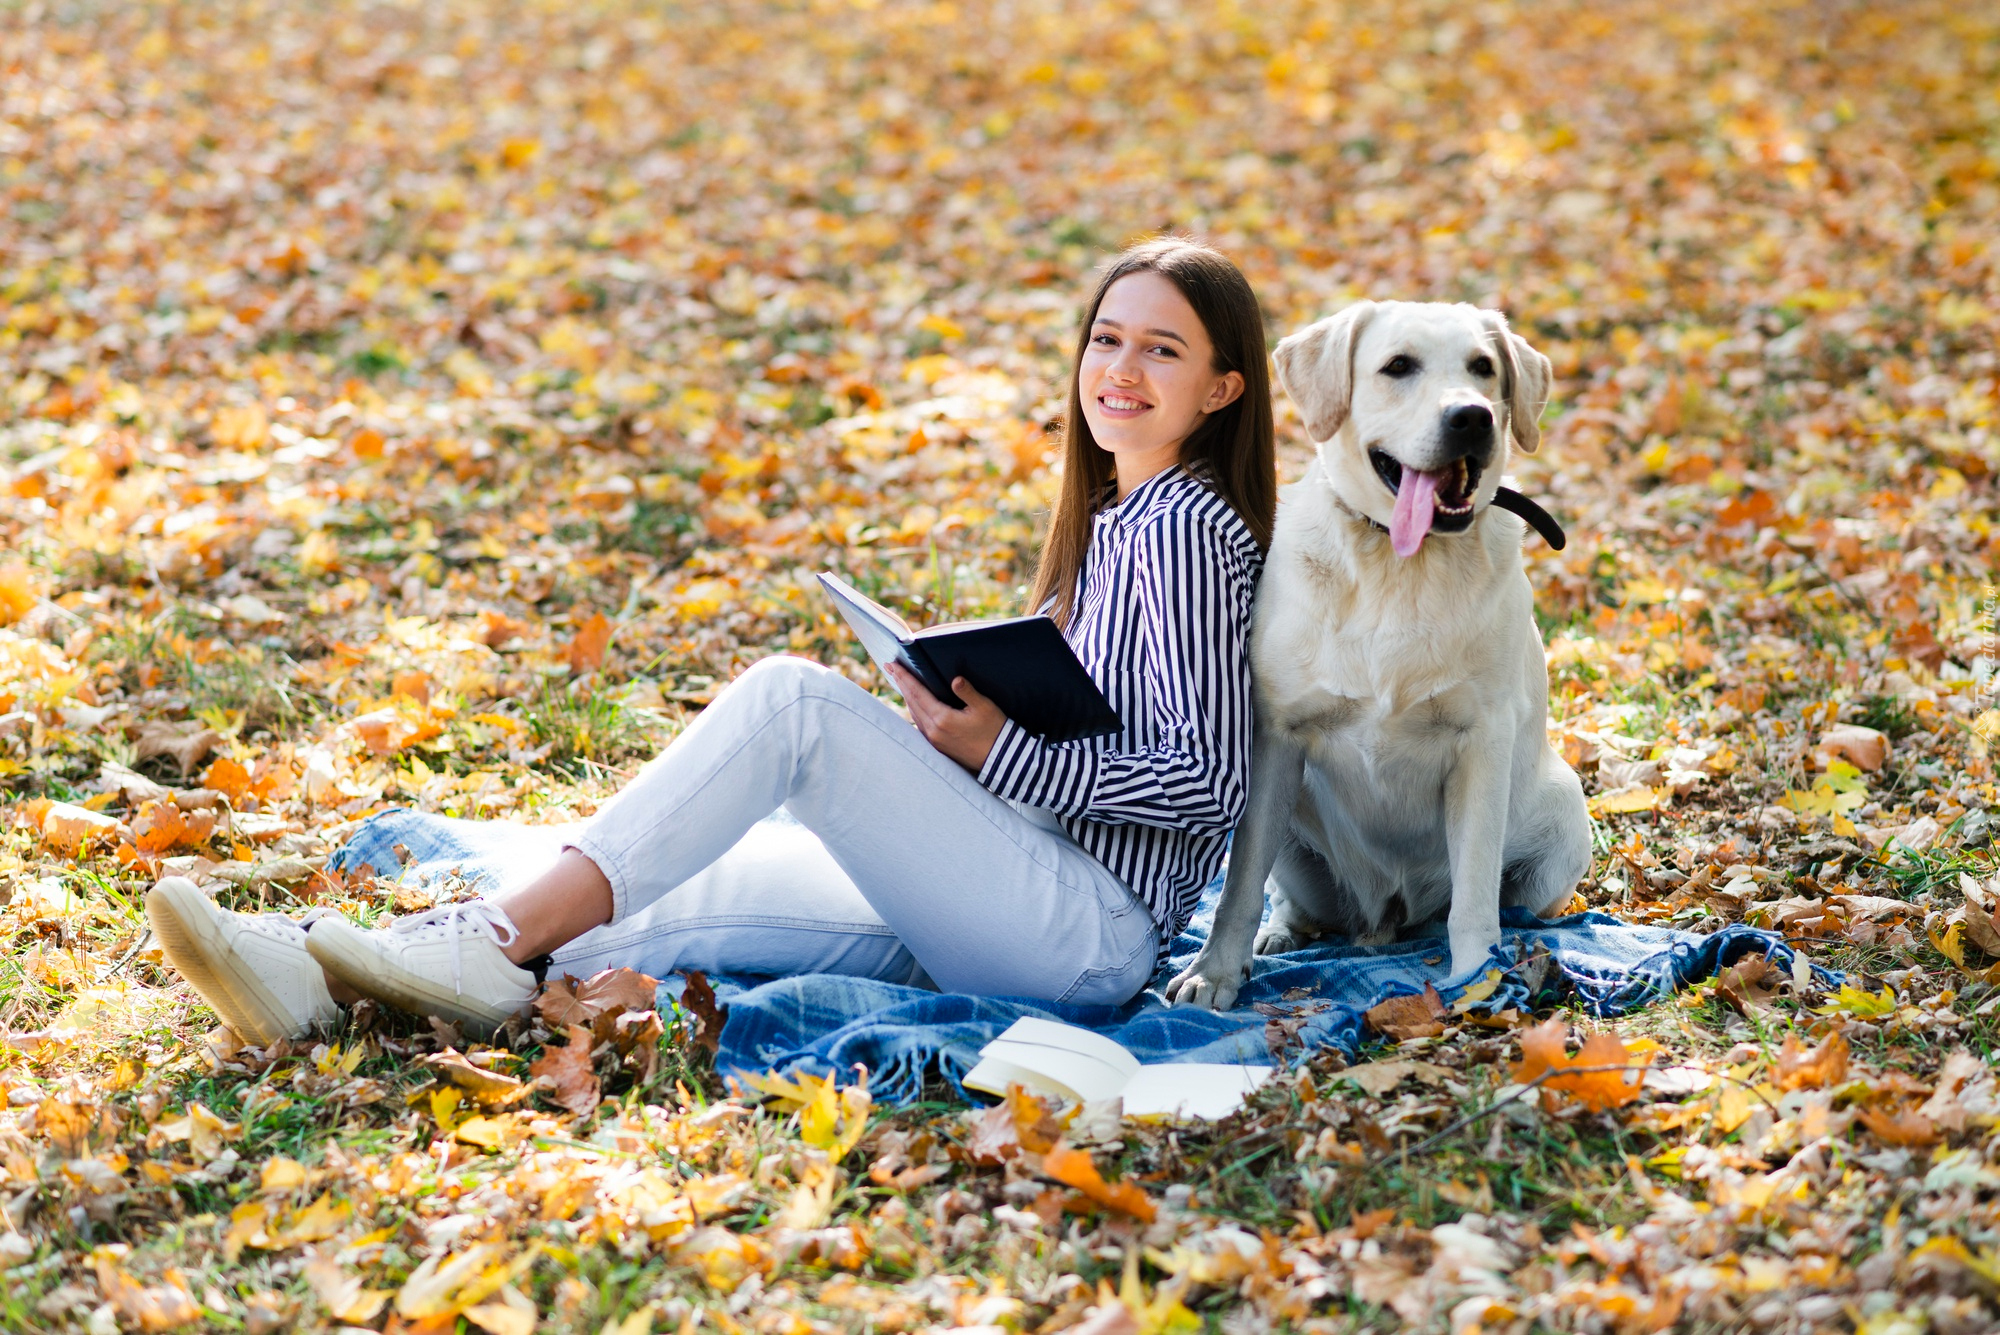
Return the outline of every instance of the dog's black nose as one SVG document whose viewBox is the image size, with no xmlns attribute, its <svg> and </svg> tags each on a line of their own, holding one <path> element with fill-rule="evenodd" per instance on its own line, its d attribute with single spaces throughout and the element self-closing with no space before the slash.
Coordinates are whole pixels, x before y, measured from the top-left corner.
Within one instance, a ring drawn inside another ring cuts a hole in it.
<svg viewBox="0 0 2000 1335">
<path fill-rule="evenodd" d="M 1465 455 L 1482 448 L 1490 442 L 1493 432 L 1493 414 L 1487 406 L 1476 404 L 1460 404 L 1446 411 L 1443 422 L 1446 445 Z"/>
</svg>

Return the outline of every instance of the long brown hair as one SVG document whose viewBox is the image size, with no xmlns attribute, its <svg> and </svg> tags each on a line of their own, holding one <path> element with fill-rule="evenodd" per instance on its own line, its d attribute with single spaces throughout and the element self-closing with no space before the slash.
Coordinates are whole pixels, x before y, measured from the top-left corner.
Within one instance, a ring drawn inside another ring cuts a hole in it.
<svg viewBox="0 0 2000 1335">
<path fill-rule="evenodd" d="M 1103 297 L 1116 281 L 1135 272 L 1155 272 L 1172 281 L 1195 311 L 1212 343 L 1214 371 L 1240 373 L 1245 389 L 1232 403 L 1210 414 L 1181 445 L 1180 462 L 1198 473 L 1242 518 L 1261 550 L 1269 545 L 1276 504 L 1275 435 L 1263 321 L 1255 295 L 1239 269 L 1218 251 L 1186 237 L 1166 237 L 1139 243 L 1122 252 L 1106 269 L 1081 319 L 1062 432 L 1063 477 L 1029 598 L 1028 611 L 1040 610 L 1054 598 L 1053 619 L 1066 627 L 1073 611 L 1077 583 L 1091 539 L 1093 516 L 1115 476 L 1114 456 L 1095 442 L 1082 410 L 1079 371 Z"/>
</svg>

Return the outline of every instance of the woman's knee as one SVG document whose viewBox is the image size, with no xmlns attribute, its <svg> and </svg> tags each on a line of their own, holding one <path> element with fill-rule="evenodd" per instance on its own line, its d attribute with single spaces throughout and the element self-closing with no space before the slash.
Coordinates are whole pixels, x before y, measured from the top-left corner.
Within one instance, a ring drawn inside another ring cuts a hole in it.
<svg viewBox="0 0 2000 1335">
<path fill-rule="evenodd" d="M 764 697 L 774 704 L 791 700 L 830 696 L 842 688 L 851 688 L 851 684 L 838 672 L 805 658 L 793 655 L 773 655 L 760 660 L 747 669 L 731 687 Z"/>
</svg>

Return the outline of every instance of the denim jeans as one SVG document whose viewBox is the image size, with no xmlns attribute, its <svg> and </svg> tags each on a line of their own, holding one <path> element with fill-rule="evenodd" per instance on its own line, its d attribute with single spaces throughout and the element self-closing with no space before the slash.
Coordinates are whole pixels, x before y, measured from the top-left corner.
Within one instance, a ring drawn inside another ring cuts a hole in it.
<svg viewBox="0 0 2000 1335">
<path fill-rule="evenodd" d="M 670 955 L 675 967 L 772 974 L 826 971 L 918 982 L 926 976 L 946 991 L 1087 1003 L 1119 1004 L 1138 992 L 1152 974 L 1159 931 L 1142 902 L 1044 813 L 1021 809 L 989 792 L 892 709 L 835 672 L 799 658 L 773 657 L 749 669 L 587 824 L 571 842 L 605 874 L 613 890 L 613 921 L 557 951 L 555 968 L 572 974 L 623 963 L 653 973 Z"/>
</svg>

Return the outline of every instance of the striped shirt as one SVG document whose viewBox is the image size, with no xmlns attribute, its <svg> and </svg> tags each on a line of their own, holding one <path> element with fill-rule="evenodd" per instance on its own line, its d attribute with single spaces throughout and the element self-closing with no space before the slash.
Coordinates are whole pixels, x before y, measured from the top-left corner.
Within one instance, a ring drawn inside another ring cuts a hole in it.
<svg viewBox="0 0 2000 1335">
<path fill-rule="evenodd" d="M 1186 469 L 1175 467 L 1157 475 L 1096 515 L 1066 639 L 1119 716 L 1122 732 L 1052 745 L 1006 722 L 979 774 L 979 782 L 1002 798 L 1051 812 L 1075 840 L 1147 904 L 1161 935 L 1160 955 L 1193 914 L 1200 893 L 1221 866 L 1228 835 L 1245 810 L 1253 723 L 1253 693 L 1248 651 L 1252 598 L 1262 556 L 1246 525 L 1227 502 Z"/>
</svg>

